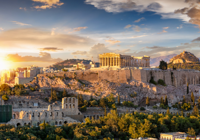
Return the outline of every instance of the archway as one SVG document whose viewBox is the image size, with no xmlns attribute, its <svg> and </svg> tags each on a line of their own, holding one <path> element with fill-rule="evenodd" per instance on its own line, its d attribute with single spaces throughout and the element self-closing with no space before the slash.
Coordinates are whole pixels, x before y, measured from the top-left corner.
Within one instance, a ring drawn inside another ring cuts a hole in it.
<svg viewBox="0 0 200 140">
<path fill-rule="evenodd" d="M 58 125 L 58 122 L 56 120 L 55 125 Z"/>
<path fill-rule="evenodd" d="M 19 123 L 17 123 L 17 127 L 21 126 L 21 124 Z"/>
<path fill-rule="evenodd" d="M 62 125 L 62 122 L 60 120 L 59 125 Z"/>
<path fill-rule="evenodd" d="M 64 124 L 67 124 L 67 121 L 65 121 Z"/>
</svg>

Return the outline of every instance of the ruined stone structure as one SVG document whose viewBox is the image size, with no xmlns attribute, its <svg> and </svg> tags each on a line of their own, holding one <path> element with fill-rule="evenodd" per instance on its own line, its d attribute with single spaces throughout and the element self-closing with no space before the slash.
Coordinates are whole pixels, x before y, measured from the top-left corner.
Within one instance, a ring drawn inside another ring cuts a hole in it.
<svg viewBox="0 0 200 140">
<path fill-rule="evenodd" d="M 78 99 L 77 99 L 74 97 L 66 97 L 62 99 L 62 105 L 57 105 L 53 104 L 48 106 L 48 108 L 40 108 L 32 109 L 28 108 L 18 109 L 13 109 L 13 119 L 10 120 L 7 124 L 18 126 L 23 126 L 27 125 L 34 126 L 38 126 L 45 121 L 47 123 L 51 125 L 62 125 L 66 123 L 79 122 L 83 120 L 83 116 L 81 112 L 78 109 Z"/>
<path fill-rule="evenodd" d="M 148 56 L 139 57 L 135 57 L 127 55 L 124 55 L 112 53 L 103 53 L 105 54 L 100 54 L 99 57 L 101 67 L 150 67 L 150 57 Z"/>
</svg>

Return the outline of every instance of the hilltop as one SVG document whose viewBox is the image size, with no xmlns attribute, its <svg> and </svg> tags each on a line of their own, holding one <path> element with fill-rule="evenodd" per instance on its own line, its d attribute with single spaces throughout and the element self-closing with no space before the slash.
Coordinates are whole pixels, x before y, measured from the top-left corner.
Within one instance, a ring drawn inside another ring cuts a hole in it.
<svg viewBox="0 0 200 140">
<path fill-rule="evenodd" d="M 193 54 L 189 52 L 185 51 L 183 51 L 183 52 L 176 56 L 174 56 L 171 60 L 170 58 L 170 63 L 177 64 L 182 63 L 180 64 L 187 63 L 199 63 L 199 58 L 198 58 Z"/>
<path fill-rule="evenodd" d="M 54 64 L 51 66 L 49 66 L 57 69 L 64 69 L 62 68 L 66 67 L 68 68 L 73 67 L 73 65 L 77 64 L 83 62 L 81 63 L 88 64 L 92 61 L 91 60 L 79 59 L 68 59 L 61 62 L 57 62 L 59 63 Z"/>
<path fill-rule="evenodd" d="M 170 63 L 168 64 L 168 68 L 184 69 L 192 69 L 199 70 L 200 72 L 200 63 L 199 58 L 198 58 L 193 54 L 189 52 L 185 51 L 179 54 L 180 55 L 174 56 L 171 60 L 170 58 Z"/>
</svg>

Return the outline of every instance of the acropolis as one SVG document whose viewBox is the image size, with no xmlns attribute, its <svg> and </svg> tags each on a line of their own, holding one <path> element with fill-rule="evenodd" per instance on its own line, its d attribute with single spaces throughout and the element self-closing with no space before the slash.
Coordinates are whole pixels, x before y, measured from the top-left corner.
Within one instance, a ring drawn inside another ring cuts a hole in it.
<svg viewBox="0 0 200 140">
<path fill-rule="evenodd" d="M 99 57 L 100 66 L 103 67 L 122 67 L 120 68 L 125 67 L 150 67 L 150 57 L 148 56 L 139 57 L 135 57 L 128 55 L 124 55 L 113 53 L 103 53 L 105 54 L 100 54 Z"/>
</svg>

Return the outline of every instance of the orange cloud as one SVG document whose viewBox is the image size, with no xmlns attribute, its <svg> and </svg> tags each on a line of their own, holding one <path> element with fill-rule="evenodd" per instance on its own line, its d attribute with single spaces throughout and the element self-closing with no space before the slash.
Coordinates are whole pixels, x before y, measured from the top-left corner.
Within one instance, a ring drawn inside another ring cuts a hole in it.
<svg viewBox="0 0 200 140">
<path fill-rule="evenodd" d="M 33 0 L 31 1 L 43 3 L 45 5 L 39 6 L 38 5 L 33 8 L 40 9 L 48 9 L 46 8 L 50 9 L 54 7 L 54 8 L 58 8 L 57 7 L 62 5 L 65 4 L 59 1 L 61 0 Z"/>
<path fill-rule="evenodd" d="M 38 57 L 30 56 L 21 56 L 18 54 L 9 54 L 6 56 L 6 60 L 8 61 L 17 62 L 53 62 L 53 63 L 62 61 L 62 59 L 58 58 L 53 58 L 50 56 L 52 55 L 46 52 L 40 52 L 39 56 Z"/>
<path fill-rule="evenodd" d="M 114 44 L 120 43 L 122 41 L 117 40 L 113 40 L 109 39 L 111 40 L 106 40 L 107 43 Z"/>
</svg>

